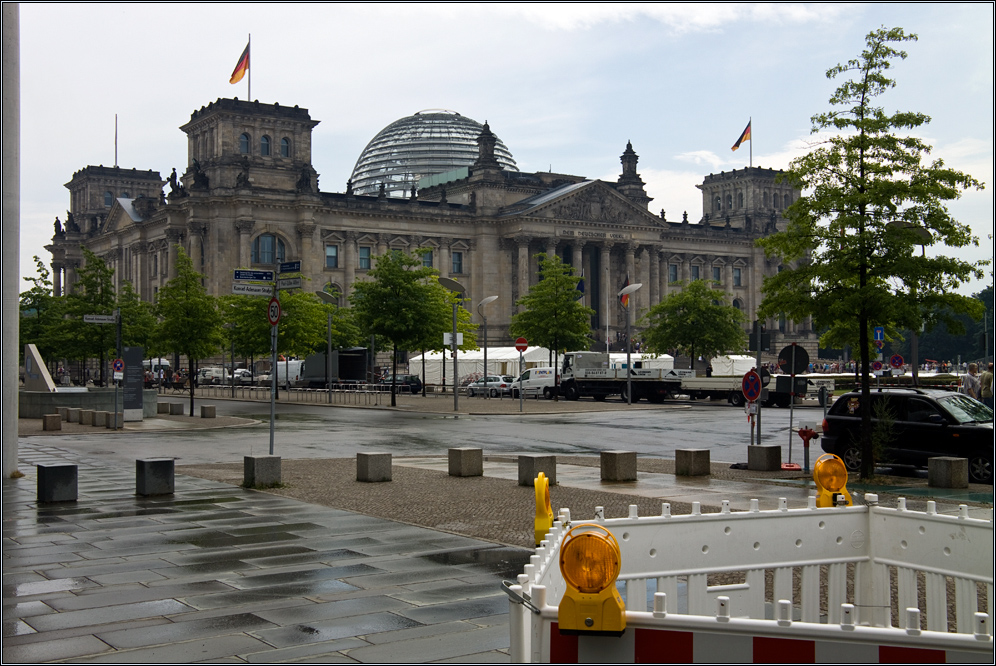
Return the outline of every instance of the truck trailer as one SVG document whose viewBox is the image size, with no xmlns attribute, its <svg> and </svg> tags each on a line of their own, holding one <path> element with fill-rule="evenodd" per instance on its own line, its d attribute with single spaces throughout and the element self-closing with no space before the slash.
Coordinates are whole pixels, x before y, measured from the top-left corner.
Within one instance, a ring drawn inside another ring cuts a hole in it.
<svg viewBox="0 0 996 666">
<path fill-rule="evenodd" d="M 682 376 L 693 371 L 646 367 L 633 367 L 628 374 L 624 363 L 614 363 L 607 352 L 570 352 L 564 355 L 561 375 L 560 394 L 570 400 L 576 400 L 582 397 L 590 396 L 600 402 L 610 395 L 619 395 L 627 399 L 627 378 L 633 389 L 632 402 L 645 398 L 654 403 L 662 402 L 669 393 L 680 392 Z"/>
</svg>

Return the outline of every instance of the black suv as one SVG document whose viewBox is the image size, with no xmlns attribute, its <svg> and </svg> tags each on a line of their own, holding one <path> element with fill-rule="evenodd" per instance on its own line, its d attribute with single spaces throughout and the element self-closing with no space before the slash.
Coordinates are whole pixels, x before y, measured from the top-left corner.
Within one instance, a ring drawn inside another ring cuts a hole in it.
<svg viewBox="0 0 996 666">
<path fill-rule="evenodd" d="M 398 393 L 413 394 L 421 393 L 422 389 L 422 383 L 420 379 L 417 375 L 406 375 L 398 374 L 396 383 Z M 392 383 L 392 375 L 385 375 L 378 385 L 386 390 L 390 390 Z"/>
<path fill-rule="evenodd" d="M 903 389 L 874 390 L 871 394 L 872 427 L 883 441 L 882 460 L 875 461 L 884 465 L 900 465 L 926 468 L 929 458 L 941 456 L 963 457 L 968 459 L 970 480 L 976 483 L 993 484 L 993 459 L 994 445 L 993 410 L 968 396 L 948 391 L 907 388 Z M 861 462 L 860 432 L 861 422 L 861 392 L 850 392 L 841 396 L 829 410 L 823 422 L 822 449 L 841 457 L 849 471 L 859 471 Z"/>
</svg>

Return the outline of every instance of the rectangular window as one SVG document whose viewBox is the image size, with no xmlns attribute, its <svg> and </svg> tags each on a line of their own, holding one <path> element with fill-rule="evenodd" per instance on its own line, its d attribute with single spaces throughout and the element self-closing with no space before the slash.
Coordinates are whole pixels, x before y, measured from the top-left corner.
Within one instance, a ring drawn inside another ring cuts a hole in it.
<svg viewBox="0 0 996 666">
<path fill-rule="evenodd" d="M 452 274 L 463 274 L 463 253 L 455 250 L 452 254 Z"/>
<path fill-rule="evenodd" d="M 699 265 L 692 265 L 691 268 L 691 280 L 698 280 L 700 277 Z"/>
<path fill-rule="evenodd" d="M 678 266 L 674 264 L 670 264 L 668 267 L 668 282 L 671 284 L 678 282 Z"/>
<path fill-rule="evenodd" d="M 362 270 L 367 270 L 371 268 L 371 247 L 359 247 L 359 268 Z"/>
<path fill-rule="evenodd" d="M 325 245 L 325 264 L 326 268 L 330 268 L 334 269 L 339 267 L 338 260 L 338 246 L 334 245 Z"/>
<path fill-rule="evenodd" d="M 733 281 L 735 287 L 742 287 L 742 269 L 738 268 L 733 268 Z"/>
<path fill-rule="evenodd" d="M 712 279 L 717 282 L 721 282 L 721 267 L 715 266 L 712 269 Z"/>
<path fill-rule="evenodd" d="M 422 256 L 422 263 L 424 267 L 431 268 L 433 267 L 433 255 L 432 251 L 426 251 Z"/>
</svg>

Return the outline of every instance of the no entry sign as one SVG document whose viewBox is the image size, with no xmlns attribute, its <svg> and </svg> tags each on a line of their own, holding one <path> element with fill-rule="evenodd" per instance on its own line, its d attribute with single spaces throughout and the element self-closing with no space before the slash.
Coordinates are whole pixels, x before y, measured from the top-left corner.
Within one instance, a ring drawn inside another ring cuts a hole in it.
<svg viewBox="0 0 996 666">
<path fill-rule="evenodd" d="M 515 342 L 515 347 L 517 351 L 522 352 L 526 351 L 528 345 L 527 340 L 523 337 L 518 337 Z"/>
</svg>

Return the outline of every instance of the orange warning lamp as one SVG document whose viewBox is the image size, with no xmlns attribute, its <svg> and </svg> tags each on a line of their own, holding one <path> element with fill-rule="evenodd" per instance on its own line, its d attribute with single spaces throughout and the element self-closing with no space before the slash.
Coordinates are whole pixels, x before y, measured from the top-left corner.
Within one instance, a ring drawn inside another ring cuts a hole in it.
<svg viewBox="0 0 996 666">
<path fill-rule="evenodd" d="M 534 480 L 534 485 L 536 508 L 534 527 L 534 537 L 537 548 L 553 526 L 554 518 L 553 512 L 551 507 L 549 489 L 549 480 L 542 471 L 538 475 Z"/>
<path fill-rule="evenodd" d="M 854 503 L 846 487 L 848 475 L 846 467 L 843 462 L 837 455 L 827 453 L 823 455 L 814 463 L 813 476 L 818 491 L 816 507 L 830 507 L 837 506 L 839 497 L 844 497 L 846 507 Z"/>
<path fill-rule="evenodd" d="M 579 635 L 622 636 L 626 627 L 625 605 L 615 585 L 621 566 L 621 558 L 619 546 L 612 534 L 604 528 L 594 524 L 581 524 L 572 529 L 565 535 L 560 554 L 560 566 L 567 588 L 558 608 L 558 623 L 561 634 Z"/>
</svg>

